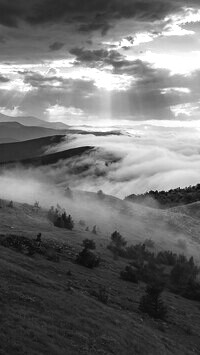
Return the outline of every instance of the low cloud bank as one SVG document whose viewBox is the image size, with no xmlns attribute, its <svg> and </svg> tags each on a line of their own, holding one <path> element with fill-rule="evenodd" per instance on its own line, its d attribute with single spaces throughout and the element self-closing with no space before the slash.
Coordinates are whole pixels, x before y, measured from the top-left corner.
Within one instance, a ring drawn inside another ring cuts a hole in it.
<svg viewBox="0 0 200 355">
<path fill-rule="evenodd" d="M 199 145 L 200 133 L 199 129 L 184 127 L 157 127 L 149 125 L 145 125 L 129 131 L 127 126 L 125 135 L 119 136 L 104 136 L 97 137 L 93 135 L 75 135 L 71 137 L 59 146 L 59 150 L 77 147 L 87 145 L 91 145 L 97 147 L 90 155 L 83 155 L 80 157 L 71 159 L 66 162 L 60 162 L 57 166 L 57 172 L 60 177 L 60 184 L 63 176 L 67 184 L 74 188 L 78 188 L 82 190 L 95 191 L 101 189 L 106 193 L 112 194 L 121 198 L 133 193 L 138 194 L 150 190 L 167 190 L 171 188 L 182 187 L 199 183 L 200 181 L 200 150 Z M 51 171 L 50 176 L 55 175 Z M 44 172 L 49 175 L 48 171 Z"/>
</svg>

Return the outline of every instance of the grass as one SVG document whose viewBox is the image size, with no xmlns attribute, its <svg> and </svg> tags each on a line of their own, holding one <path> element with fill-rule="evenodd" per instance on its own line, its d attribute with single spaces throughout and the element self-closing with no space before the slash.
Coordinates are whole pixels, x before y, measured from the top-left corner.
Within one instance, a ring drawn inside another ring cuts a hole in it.
<svg viewBox="0 0 200 355">
<path fill-rule="evenodd" d="M 14 250 L 0 246 L 0 329 L 1 335 L 0 354 L 5 355 L 34 355 L 47 354 L 72 355 L 83 354 L 88 355 L 125 354 L 158 355 L 163 354 L 184 355 L 197 354 L 200 347 L 199 327 L 200 323 L 200 308 L 197 302 L 189 301 L 170 293 L 164 292 L 163 298 L 168 307 L 169 311 L 167 322 L 151 319 L 148 315 L 138 312 L 138 306 L 145 289 L 145 284 L 131 284 L 120 279 L 119 272 L 126 266 L 126 260 L 120 259 L 114 261 L 111 254 L 105 247 L 105 242 L 100 235 L 95 237 L 89 232 L 82 232 L 76 226 L 74 231 L 61 230 L 52 226 L 47 220 L 45 212 L 41 211 L 37 214 L 27 205 L 18 205 L 12 209 L 4 208 L 0 210 L 0 233 L 4 234 L 10 232 L 9 225 L 13 227 L 12 233 L 23 235 L 30 238 L 35 238 L 38 232 L 42 232 L 42 238 L 45 242 L 61 246 L 60 263 L 55 263 L 38 254 L 30 257 Z M 95 241 L 97 252 L 101 254 L 102 261 L 99 267 L 91 270 L 74 263 L 76 256 L 81 249 L 83 239 L 92 237 Z M 106 304 L 98 301 L 94 291 L 98 293 L 101 286 L 109 292 L 109 298 Z"/>
</svg>

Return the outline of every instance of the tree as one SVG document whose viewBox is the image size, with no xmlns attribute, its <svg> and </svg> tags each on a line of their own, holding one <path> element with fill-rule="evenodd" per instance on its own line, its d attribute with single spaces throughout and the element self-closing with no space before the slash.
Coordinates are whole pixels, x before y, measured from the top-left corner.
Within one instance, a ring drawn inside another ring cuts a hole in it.
<svg viewBox="0 0 200 355">
<path fill-rule="evenodd" d="M 139 310 L 150 315 L 151 317 L 161 319 L 165 319 L 167 313 L 167 309 L 163 302 L 161 298 L 161 294 L 163 290 L 163 287 L 159 285 L 148 285 L 146 289 L 146 294 L 141 298 L 139 306 Z"/>
<path fill-rule="evenodd" d="M 177 263 L 173 268 L 170 275 L 170 279 L 172 283 L 175 287 L 176 288 L 180 289 L 180 290 L 185 288 L 189 283 L 191 283 L 195 282 L 197 274 L 198 274 L 199 270 L 197 266 L 196 266 L 194 262 L 193 257 L 191 257 L 188 262 L 187 259 L 183 262 L 177 262 Z"/>
<path fill-rule="evenodd" d="M 60 216 L 59 214 L 56 209 L 55 212 L 55 218 L 53 218 L 54 222 L 53 221 L 54 225 L 55 226 L 60 228 L 64 228 L 67 229 L 72 230 L 74 226 L 74 223 L 72 218 L 71 215 L 66 216 L 66 212 L 63 212 Z"/>
<path fill-rule="evenodd" d="M 99 266 L 100 260 L 100 258 L 92 251 L 85 248 L 78 254 L 77 259 L 76 258 L 77 263 L 81 265 L 89 268 L 93 268 Z"/>
<path fill-rule="evenodd" d="M 111 236 L 111 241 L 113 245 L 114 243 L 114 246 L 118 249 L 122 248 L 126 246 L 127 242 L 121 235 L 118 231 L 114 231 L 116 232 L 113 232 Z"/>
<path fill-rule="evenodd" d="M 86 238 L 87 239 L 84 239 L 82 244 L 85 249 L 89 249 L 92 250 L 96 249 L 96 246 L 94 241 L 90 239 Z"/>
</svg>

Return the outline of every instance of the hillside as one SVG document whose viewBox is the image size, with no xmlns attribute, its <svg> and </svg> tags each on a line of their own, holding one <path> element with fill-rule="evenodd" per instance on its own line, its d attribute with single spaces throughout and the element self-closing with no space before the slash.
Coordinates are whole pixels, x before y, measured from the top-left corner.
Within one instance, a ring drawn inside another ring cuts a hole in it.
<svg viewBox="0 0 200 355">
<path fill-rule="evenodd" d="M 60 135 L 65 133 L 66 131 L 61 130 L 57 130 L 49 128 L 40 127 L 32 126 L 25 126 L 17 122 L 0 122 L 0 143 L 7 143 L 17 141 L 23 141 L 35 139 L 48 136 Z"/>
<path fill-rule="evenodd" d="M 141 203 L 147 205 L 156 207 L 156 202 L 158 203 L 157 207 L 162 208 L 166 208 L 178 206 L 188 204 L 195 202 L 200 201 L 200 184 L 196 184 L 198 185 L 181 188 L 171 189 L 168 191 L 152 191 L 152 190 L 143 194 L 133 194 L 126 197 L 126 200 L 137 203 Z"/>
<path fill-rule="evenodd" d="M 12 164 L 19 163 L 25 167 L 29 166 L 32 167 L 42 167 L 42 166 L 55 164 L 62 160 L 68 159 L 76 156 L 80 156 L 84 153 L 88 152 L 94 148 L 91 146 L 84 146 L 82 147 L 74 148 L 66 150 L 59 152 L 48 154 L 44 154 L 45 150 L 42 152 L 38 153 L 38 156 L 34 155 L 35 156 L 25 159 L 19 159 L 9 160 L 5 162 L 3 162 L 4 166 L 8 166 L 12 167 Z M 42 148 L 49 148 L 46 146 Z"/>
<path fill-rule="evenodd" d="M 5 163 L 10 161 L 14 162 L 15 161 L 19 161 L 24 159 L 28 159 L 34 157 L 43 155 L 47 147 L 57 144 L 61 143 L 62 141 L 65 137 L 65 135 L 56 135 L 54 136 L 44 137 L 36 139 L 19 142 L 9 143 L 0 144 L 0 163 Z"/>
<path fill-rule="evenodd" d="M 6 207 L 7 202 L 2 201 L 0 211 L 0 242 L 9 234 L 23 236 L 30 240 L 35 238 L 38 232 L 42 232 L 42 240 L 51 250 L 56 249 L 60 259 L 58 263 L 40 254 L 30 256 L 11 247 L 0 246 L 0 270 L 1 294 L 0 299 L 1 331 L 0 354 L 20 355 L 25 354 L 34 355 L 55 354 L 64 355 L 68 354 L 73 355 L 81 354 L 89 355 L 102 354 L 131 355 L 135 354 L 144 355 L 186 355 L 199 354 L 200 340 L 199 334 L 200 316 L 199 302 L 190 301 L 166 291 L 162 294 L 168 309 L 168 317 L 166 321 L 156 320 L 138 310 L 139 301 L 144 293 L 145 285 L 142 283 L 136 284 L 119 279 L 119 273 L 128 263 L 122 258 L 115 260 L 107 248 L 108 240 L 103 233 L 97 235 L 87 232 L 75 221 L 75 229 L 71 231 L 55 228 L 47 218 L 47 211 L 35 209 L 31 205 L 14 203 L 14 208 Z M 95 239 L 97 251 L 101 256 L 102 260 L 99 267 L 94 269 L 89 269 L 75 263 L 76 254 L 82 249 L 81 244 L 84 238 Z M 110 296 L 105 304 L 97 297 L 99 290 L 104 286 Z"/>
</svg>

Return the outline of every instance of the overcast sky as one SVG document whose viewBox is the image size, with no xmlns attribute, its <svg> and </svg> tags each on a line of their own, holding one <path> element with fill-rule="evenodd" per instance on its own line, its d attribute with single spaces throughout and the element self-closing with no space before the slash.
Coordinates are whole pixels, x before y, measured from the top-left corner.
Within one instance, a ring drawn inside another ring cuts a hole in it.
<svg viewBox="0 0 200 355">
<path fill-rule="evenodd" d="M 200 111 L 200 0 L 41 0 L 0 0 L 0 112 L 9 115 L 32 115 L 46 120 L 61 121 L 66 123 L 93 122 L 105 124 L 111 120 L 164 120 L 181 121 L 198 120 Z"/>
</svg>

